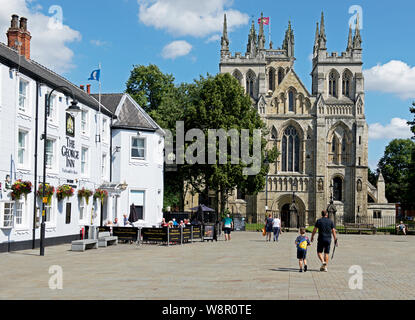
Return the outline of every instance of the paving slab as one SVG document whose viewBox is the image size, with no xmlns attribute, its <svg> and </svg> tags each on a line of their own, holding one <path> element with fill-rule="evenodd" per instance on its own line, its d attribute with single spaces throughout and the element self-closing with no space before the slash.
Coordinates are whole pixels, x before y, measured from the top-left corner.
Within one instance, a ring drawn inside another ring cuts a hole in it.
<svg viewBox="0 0 415 320">
<path fill-rule="evenodd" d="M 319 271 L 320 265 L 316 253 L 316 242 L 309 248 L 307 256 L 309 271 L 299 274 L 294 243 L 297 233 L 284 233 L 278 242 L 266 242 L 260 232 L 233 232 L 231 241 L 199 242 L 173 246 L 122 244 L 83 252 L 72 252 L 70 244 L 45 248 L 45 256 L 39 257 L 39 249 L 0 254 L 0 299 L 49 299 L 53 300 L 70 299 L 88 300 L 92 299 L 183 300 L 200 300 L 204 299 L 219 300 L 323 300 L 376 299 L 415 300 L 415 255 L 411 254 L 415 245 L 415 237 L 388 235 L 339 235 L 339 245 L 326 273 Z M 57 271 L 48 273 L 52 265 L 62 269 L 62 289 L 51 289 L 49 285 Z M 351 277 L 356 276 L 355 268 L 362 270 L 362 289 L 349 287 Z"/>
</svg>

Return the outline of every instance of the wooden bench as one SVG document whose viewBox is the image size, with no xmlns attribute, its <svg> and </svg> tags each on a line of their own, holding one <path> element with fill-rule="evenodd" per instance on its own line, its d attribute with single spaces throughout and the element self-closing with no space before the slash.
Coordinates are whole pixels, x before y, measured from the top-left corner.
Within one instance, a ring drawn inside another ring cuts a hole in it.
<svg viewBox="0 0 415 320">
<path fill-rule="evenodd" d="M 106 247 L 109 245 L 117 245 L 118 241 L 118 237 L 116 236 L 110 236 L 110 232 L 99 232 L 98 235 L 98 246 L 101 247 Z"/>
<path fill-rule="evenodd" d="M 72 241 L 72 251 L 84 251 L 87 249 L 93 248 L 94 249 L 98 249 L 98 240 L 92 239 L 83 239 L 85 240 L 80 240 Z"/>
<path fill-rule="evenodd" d="M 368 231 L 374 233 L 372 234 L 376 234 L 376 228 L 373 224 L 357 223 L 345 223 L 344 226 L 345 232 L 347 235 L 348 231 L 358 231 L 360 235 L 362 231 Z"/>
</svg>

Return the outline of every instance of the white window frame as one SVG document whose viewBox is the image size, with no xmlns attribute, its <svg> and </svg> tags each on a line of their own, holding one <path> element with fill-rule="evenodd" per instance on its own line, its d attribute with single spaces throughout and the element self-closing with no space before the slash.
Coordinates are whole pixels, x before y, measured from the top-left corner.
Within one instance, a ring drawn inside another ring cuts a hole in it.
<svg viewBox="0 0 415 320">
<path fill-rule="evenodd" d="M 56 139 L 51 137 L 49 137 L 45 140 L 45 144 L 47 141 L 51 141 L 52 143 L 52 162 L 50 165 L 46 164 L 46 168 L 51 171 L 54 172 L 56 171 L 57 154 L 56 151 Z M 46 152 L 46 157 L 45 162 L 47 158 L 47 150 Z"/>
<path fill-rule="evenodd" d="M 108 140 L 108 132 L 107 128 L 108 124 L 108 119 L 107 119 L 103 117 L 102 120 L 102 140 L 105 142 L 109 141 Z"/>
<path fill-rule="evenodd" d="M 50 205 L 46 203 L 44 205 L 45 211 L 45 221 L 46 227 L 50 228 L 51 227 L 55 227 L 56 225 L 56 220 L 55 211 L 57 199 L 53 196 L 51 200 Z M 41 204 L 40 208 L 41 214 L 40 221 L 42 221 L 42 213 L 43 215 L 42 208 L 43 204 Z M 49 220 L 47 220 L 48 215 L 47 213 L 49 209 Z"/>
<path fill-rule="evenodd" d="M 48 115 L 47 119 L 50 123 L 57 124 L 58 122 L 58 97 L 56 94 L 52 94 L 50 98 L 49 117 Z M 48 92 L 45 98 L 46 99 L 49 95 L 49 93 Z"/>
<path fill-rule="evenodd" d="M 26 226 L 26 211 L 27 205 L 26 207 L 26 202 L 23 196 L 22 197 L 20 200 L 16 201 L 15 200 L 14 209 L 14 228 L 17 229 L 24 229 Z M 18 215 L 18 211 L 19 211 L 21 210 L 21 215 Z M 19 218 L 21 219 L 19 224 L 18 220 Z M 18 207 L 21 206 L 21 209 Z"/>
<path fill-rule="evenodd" d="M 107 177 L 107 163 L 106 165 L 107 159 L 107 153 L 102 153 L 101 160 L 101 176 L 104 181 Z"/>
<path fill-rule="evenodd" d="M 88 147 L 82 146 L 81 149 L 81 175 L 85 177 L 89 175 L 89 149 Z M 83 158 L 84 153 L 84 149 L 85 151 L 85 162 Z M 83 171 L 83 166 L 84 162 L 85 164 L 84 170 Z"/>
<path fill-rule="evenodd" d="M 19 77 L 18 80 L 19 81 L 17 90 L 17 97 L 18 95 L 17 103 L 17 107 L 19 112 L 21 113 L 28 114 L 30 110 L 30 103 L 29 99 L 30 87 L 30 81 L 22 77 Z M 21 105 L 21 97 L 22 95 L 20 91 L 20 87 L 21 83 L 25 83 L 26 87 L 25 88 L 25 93 L 23 97 L 24 98 L 23 103 L 23 108 Z"/>
<path fill-rule="evenodd" d="M 89 218 L 88 211 L 89 206 L 86 202 L 85 198 L 83 198 L 79 200 L 79 224 L 82 225 L 87 223 Z M 83 216 L 81 218 L 81 212 L 83 212 Z"/>
<path fill-rule="evenodd" d="M 143 217 L 144 218 L 140 219 L 144 221 L 146 217 L 146 190 L 141 189 L 137 189 L 131 188 L 133 189 L 129 189 L 128 198 L 129 207 L 130 207 L 132 203 L 131 200 L 131 196 L 132 192 L 139 192 L 143 193 Z"/>
<path fill-rule="evenodd" d="M 81 134 L 88 136 L 89 136 L 89 110 L 85 109 L 82 109 L 81 114 Z M 84 114 L 86 115 L 84 120 L 83 118 L 82 118 Z"/>
<path fill-rule="evenodd" d="M 14 201 L 0 201 L 0 229 L 11 229 L 13 228 L 14 218 Z M 8 219 L 6 219 L 6 211 L 7 209 L 8 215 Z M 6 204 L 12 206 L 8 208 L 6 208 Z M 7 225 L 5 225 L 6 223 L 7 221 Z"/>
<path fill-rule="evenodd" d="M 145 137 L 135 136 L 131 136 L 130 141 L 130 160 L 133 161 L 145 161 L 147 157 L 147 138 Z M 144 148 L 143 146 L 144 152 L 144 157 L 134 157 L 132 156 L 133 144 L 133 140 L 135 139 L 139 139 L 144 141 Z"/>
<path fill-rule="evenodd" d="M 17 134 L 17 164 L 19 168 L 28 168 L 29 166 L 29 131 L 25 129 L 21 128 L 19 128 Z M 19 154 L 20 149 L 20 145 L 19 136 L 22 132 L 25 136 L 24 140 L 24 144 L 23 151 L 24 149 L 23 159 L 23 163 L 20 163 Z"/>
</svg>

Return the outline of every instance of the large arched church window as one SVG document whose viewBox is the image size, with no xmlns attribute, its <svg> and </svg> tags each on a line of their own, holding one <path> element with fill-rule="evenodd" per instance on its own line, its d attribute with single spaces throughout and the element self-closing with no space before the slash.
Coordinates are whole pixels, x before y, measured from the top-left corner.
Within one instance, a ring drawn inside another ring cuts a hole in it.
<svg viewBox="0 0 415 320">
<path fill-rule="evenodd" d="M 269 90 L 274 91 L 275 89 L 275 70 L 274 68 L 270 68 L 269 71 Z"/>
<path fill-rule="evenodd" d="M 337 87 L 338 83 L 338 77 L 335 71 L 332 71 L 329 76 L 329 95 L 330 95 L 334 97 L 338 97 Z"/>
<path fill-rule="evenodd" d="M 284 134 L 282 140 L 282 172 L 300 172 L 300 139 L 296 129 L 292 126 L 290 126 L 285 129 Z"/>
<path fill-rule="evenodd" d="M 351 73 L 347 70 L 343 73 L 342 90 L 343 97 L 344 96 L 351 98 L 351 85 L 352 77 Z"/>
<path fill-rule="evenodd" d="M 249 95 L 250 97 L 254 98 L 255 80 L 256 78 L 254 73 L 250 71 L 249 73 L 248 71 L 246 82 L 246 91 Z"/>
<path fill-rule="evenodd" d="M 333 179 L 333 199 L 336 201 L 342 201 L 342 184 L 343 182 L 341 178 L 339 177 L 337 177 Z"/>
<path fill-rule="evenodd" d="M 332 161 L 330 162 L 337 164 L 338 162 L 338 141 L 335 135 L 333 135 L 332 142 L 331 141 L 331 145 Z"/>
<path fill-rule="evenodd" d="M 242 85 L 242 81 L 243 77 L 240 71 L 239 70 L 235 70 L 232 75 L 237 79 L 240 85 Z"/>
<path fill-rule="evenodd" d="M 289 99 L 288 107 L 289 105 L 288 111 L 293 112 L 294 112 L 295 105 L 294 98 L 294 93 L 291 89 L 288 94 L 288 101 Z"/>
</svg>

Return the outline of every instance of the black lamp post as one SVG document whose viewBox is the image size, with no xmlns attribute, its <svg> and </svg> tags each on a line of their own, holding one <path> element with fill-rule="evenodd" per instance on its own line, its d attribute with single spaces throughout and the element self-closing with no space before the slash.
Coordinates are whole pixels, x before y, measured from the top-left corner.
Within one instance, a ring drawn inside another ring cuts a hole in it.
<svg viewBox="0 0 415 320">
<path fill-rule="evenodd" d="M 268 182 L 269 166 L 268 168 L 269 164 L 269 161 L 267 155 L 268 154 L 265 154 L 264 165 L 268 167 L 266 173 L 266 192 L 265 194 L 266 198 L 265 209 L 267 212 L 268 208 Z M 265 212 L 266 214 L 268 213 L 266 212 Z"/>
<path fill-rule="evenodd" d="M 44 133 L 41 137 L 41 140 L 44 140 L 43 166 L 43 178 L 42 201 L 42 215 L 41 224 L 40 247 L 40 256 L 44 256 L 44 251 L 45 229 L 45 201 L 46 171 L 46 158 L 47 136 L 47 118 L 49 114 L 50 110 L 50 100 L 52 93 L 58 89 L 66 89 L 71 92 L 73 101 L 71 103 L 70 107 L 68 107 L 66 111 L 72 113 L 77 113 L 81 111 L 80 107 L 76 104 L 78 103 L 71 89 L 65 86 L 59 86 L 51 91 L 47 96 L 45 100 L 44 125 Z"/>
</svg>

